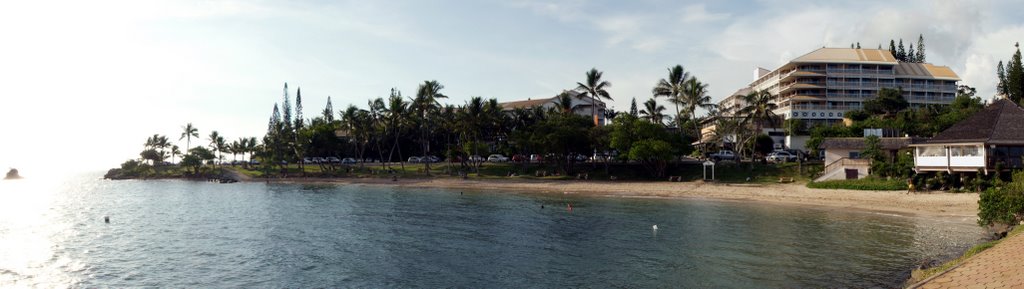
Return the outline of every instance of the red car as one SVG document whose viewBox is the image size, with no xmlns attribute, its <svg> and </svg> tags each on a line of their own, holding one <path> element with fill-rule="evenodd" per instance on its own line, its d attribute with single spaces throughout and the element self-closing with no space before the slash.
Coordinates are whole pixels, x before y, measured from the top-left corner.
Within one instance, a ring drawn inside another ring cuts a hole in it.
<svg viewBox="0 0 1024 289">
<path fill-rule="evenodd" d="M 527 158 L 523 155 L 516 154 L 518 155 L 513 155 L 511 159 L 512 162 L 523 162 L 527 160 Z"/>
</svg>

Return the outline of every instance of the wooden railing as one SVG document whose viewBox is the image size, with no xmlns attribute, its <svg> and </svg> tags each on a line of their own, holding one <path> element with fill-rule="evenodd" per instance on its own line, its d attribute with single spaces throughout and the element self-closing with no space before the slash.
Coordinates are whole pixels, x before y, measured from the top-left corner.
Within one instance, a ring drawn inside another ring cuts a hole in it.
<svg viewBox="0 0 1024 289">
<path fill-rule="evenodd" d="M 824 173 L 821 175 L 826 175 L 838 169 L 843 168 L 849 165 L 856 165 L 865 166 L 865 165 L 869 166 L 872 160 L 868 159 L 852 159 L 845 157 L 843 157 L 825 166 Z"/>
</svg>

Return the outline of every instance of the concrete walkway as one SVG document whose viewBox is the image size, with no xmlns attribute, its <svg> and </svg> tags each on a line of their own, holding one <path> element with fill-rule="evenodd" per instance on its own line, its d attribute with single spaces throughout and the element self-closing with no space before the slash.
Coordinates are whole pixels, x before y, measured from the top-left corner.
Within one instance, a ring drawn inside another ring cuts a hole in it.
<svg viewBox="0 0 1024 289">
<path fill-rule="evenodd" d="M 959 266 L 951 270 L 936 276 L 915 288 L 1024 288 L 1024 234 L 1017 234 L 1002 241 L 998 244 L 970 258 Z"/>
</svg>

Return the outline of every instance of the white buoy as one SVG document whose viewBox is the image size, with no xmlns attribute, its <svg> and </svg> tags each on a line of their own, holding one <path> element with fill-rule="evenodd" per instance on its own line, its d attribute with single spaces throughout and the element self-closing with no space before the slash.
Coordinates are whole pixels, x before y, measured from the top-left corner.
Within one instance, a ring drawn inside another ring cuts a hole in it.
<svg viewBox="0 0 1024 289">
<path fill-rule="evenodd" d="M 656 225 L 654 225 L 652 226 L 653 230 L 658 230 L 658 226 Z"/>
</svg>

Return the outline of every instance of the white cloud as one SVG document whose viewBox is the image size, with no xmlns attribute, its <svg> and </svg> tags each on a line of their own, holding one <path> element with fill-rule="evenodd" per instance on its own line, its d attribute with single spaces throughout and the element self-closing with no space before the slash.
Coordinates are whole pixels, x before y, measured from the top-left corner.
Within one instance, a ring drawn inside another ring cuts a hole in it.
<svg viewBox="0 0 1024 289">
<path fill-rule="evenodd" d="M 687 23 L 710 22 L 724 20 L 730 18 L 731 14 L 729 13 L 712 13 L 706 10 L 705 4 L 693 4 L 683 8 L 682 22 Z"/>
</svg>

